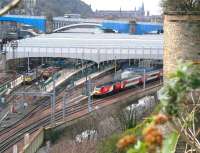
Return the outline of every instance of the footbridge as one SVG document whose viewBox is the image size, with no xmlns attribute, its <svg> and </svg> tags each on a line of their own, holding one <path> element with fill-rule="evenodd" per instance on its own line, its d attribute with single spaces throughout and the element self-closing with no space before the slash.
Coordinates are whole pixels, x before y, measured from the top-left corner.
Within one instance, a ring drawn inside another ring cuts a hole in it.
<svg viewBox="0 0 200 153">
<path fill-rule="evenodd" d="M 101 24 L 91 23 L 80 23 L 78 24 L 73 24 L 64 26 L 57 29 L 53 30 L 53 32 L 59 32 L 71 29 L 76 28 L 93 28 L 97 27 L 101 28 L 103 26 Z"/>
<path fill-rule="evenodd" d="M 106 34 L 79 34 L 57 33 L 47 35 L 43 35 L 38 37 L 30 38 L 18 41 L 18 47 L 14 48 L 9 45 L 4 48 L 6 52 L 6 56 L 7 60 L 15 59 L 19 58 L 38 57 L 58 57 L 65 58 L 82 59 L 92 61 L 99 63 L 106 61 L 114 60 L 127 59 L 143 59 L 162 60 L 163 56 L 163 35 L 140 35 Z"/>
</svg>

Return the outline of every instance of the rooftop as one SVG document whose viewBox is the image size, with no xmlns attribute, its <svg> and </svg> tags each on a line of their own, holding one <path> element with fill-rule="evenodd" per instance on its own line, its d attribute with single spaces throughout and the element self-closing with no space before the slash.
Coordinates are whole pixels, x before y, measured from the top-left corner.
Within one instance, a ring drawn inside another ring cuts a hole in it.
<svg viewBox="0 0 200 153">
<path fill-rule="evenodd" d="M 62 33 L 44 34 L 37 37 L 30 38 L 24 39 L 19 41 L 19 46 L 24 47 L 22 46 L 37 47 L 48 47 L 46 48 L 53 47 L 51 48 L 58 47 L 64 48 L 67 47 L 87 47 L 102 48 L 107 47 L 112 48 L 116 47 L 127 48 L 163 48 L 163 35 L 139 35 L 119 34 L 110 34 L 102 33 L 94 34 L 96 33 L 90 31 L 90 33 L 85 33 L 87 32 L 81 33 Z"/>
</svg>

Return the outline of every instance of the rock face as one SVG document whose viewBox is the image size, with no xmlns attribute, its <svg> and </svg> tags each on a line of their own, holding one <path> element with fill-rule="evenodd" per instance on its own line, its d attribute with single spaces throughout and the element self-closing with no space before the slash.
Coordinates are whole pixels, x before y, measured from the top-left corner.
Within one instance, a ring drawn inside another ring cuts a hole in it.
<svg viewBox="0 0 200 153">
<path fill-rule="evenodd" d="M 168 78 L 170 72 L 172 72 L 176 69 L 177 63 L 178 60 L 200 62 L 200 14 L 195 14 L 197 15 L 165 15 L 164 24 L 164 78 Z"/>
</svg>

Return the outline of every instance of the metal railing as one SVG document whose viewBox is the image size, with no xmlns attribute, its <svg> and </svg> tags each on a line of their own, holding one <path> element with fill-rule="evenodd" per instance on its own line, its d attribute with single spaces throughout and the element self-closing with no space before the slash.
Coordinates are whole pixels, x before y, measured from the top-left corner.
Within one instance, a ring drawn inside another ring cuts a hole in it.
<svg viewBox="0 0 200 153">
<path fill-rule="evenodd" d="M 67 58 L 80 59 L 89 60 L 93 61 L 97 63 L 100 63 L 104 61 L 116 60 L 125 59 L 157 59 L 162 60 L 163 56 L 163 48 L 161 47 L 141 47 L 143 48 L 135 47 L 126 47 L 128 48 L 122 47 L 117 47 L 107 46 L 105 47 L 101 46 L 81 47 L 74 46 L 64 47 L 52 47 L 32 46 L 18 46 L 17 50 L 16 48 L 15 58 L 39 57 L 59 57 L 63 58 L 63 57 Z M 12 54 L 12 48 L 9 46 L 5 48 L 7 52 L 7 59 L 13 59 Z"/>
</svg>

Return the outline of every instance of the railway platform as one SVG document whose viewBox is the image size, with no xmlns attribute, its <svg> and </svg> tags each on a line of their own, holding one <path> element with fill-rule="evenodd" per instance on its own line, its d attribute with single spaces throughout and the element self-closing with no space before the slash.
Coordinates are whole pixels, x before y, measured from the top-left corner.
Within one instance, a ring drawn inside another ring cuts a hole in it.
<svg viewBox="0 0 200 153">
<path fill-rule="evenodd" d="M 61 84 L 74 74 L 78 73 L 72 69 L 68 70 L 65 69 L 60 72 L 60 77 L 59 78 L 55 80 L 55 87 L 59 86 Z M 46 92 L 51 92 L 53 89 L 53 82 L 50 83 L 50 84 L 46 86 Z"/>
<path fill-rule="evenodd" d="M 88 79 L 90 77 L 92 79 L 102 74 L 107 72 L 108 71 L 112 70 L 113 68 L 114 67 L 110 67 L 106 69 L 102 71 L 101 71 L 88 75 Z M 86 77 L 83 78 L 79 80 L 74 82 L 75 87 L 76 86 L 80 86 L 78 85 L 82 84 L 86 82 Z"/>
<path fill-rule="evenodd" d="M 7 127 L 11 126 L 19 121 L 28 115 L 36 106 L 30 105 L 28 106 L 30 107 L 24 108 L 23 106 L 19 107 L 21 106 L 16 107 L 18 113 L 11 113 L 10 108 L 12 107 L 10 106 L 4 110 L 4 112 L 0 116 L 2 120 L 2 122 L 0 119 L 0 130 Z M 75 71 L 73 70 L 64 70 L 60 72 L 62 73 L 62 74 L 60 78 L 56 80 L 55 85 L 56 83 L 56 87 L 57 87 L 68 79 L 80 70 Z M 110 68 L 106 68 L 105 70 L 94 73 L 93 73 L 87 76 L 90 77 L 92 79 L 106 73 L 106 72 L 111 70 L 114 68 L 112 67 L 108 67 Z M 77 81 L 75 81 L 75 86 L 78 86 L 85 83 L 86 81 L 86 77 L 82 78 Z M 46 91 L 47 92 L 51 92 L 53 89 L 53 82 L 52 85 L 51 83 Z M 19 100 L 18 103 L 20 103 L 21 102 Z M 22 104 L 18 104 L 20 105 Z M 4 117 L 3 115 L 4 113 Z"/>
</svg>

